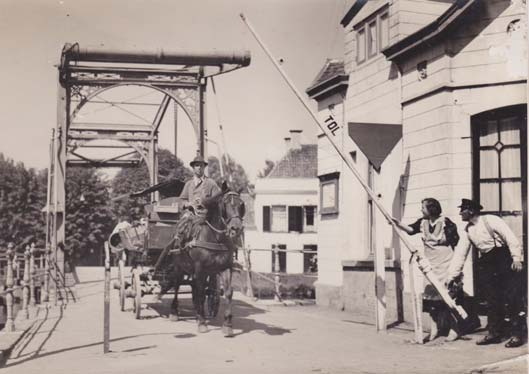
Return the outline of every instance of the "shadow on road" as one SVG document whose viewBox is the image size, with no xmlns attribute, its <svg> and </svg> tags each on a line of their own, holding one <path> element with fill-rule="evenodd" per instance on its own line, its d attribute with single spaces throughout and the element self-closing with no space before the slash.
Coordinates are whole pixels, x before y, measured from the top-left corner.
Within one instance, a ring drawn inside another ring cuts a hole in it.
<svg viewBox="0 0 529 374">
<path fill-rule="evenodd" d="M 232 310 L 233 312 L 233 326 L 236 331 L 235 336 L 259 330 L 271 336 L 277 336 L 292 332 L 292 330 L 259 322 L 249 317 L 266 313 L 267 311 L 256 307 L 250 304 L 240 300 L 233 300 Z M 165 298 L 158 302 L 148 303 L 146 305 L 157 313 L 159 318 L 166 318 L 170 315 L 172 298 Z M 191 320 L 195 319 L 195 314 L 191 299 L 179 297 L 179 320 Z M 209 327 L 222 327 L 225 306 L 222 298 L 221 303 L 217 317 L 208 321 Z M 186 339 L 195 335 L 189 336 L 184 336 Z M 182 338 L 183 336 L 176 337 Z"/>
<path fill-rule="evenodd" d="M 40 349 L 35 352 L 29 357 L 25 359 L 12 363 L 2 366 L 2 368 L 7 368 L 17 366 L 26 362 L 34 360 L 41 358 L 55 355 L 70 351 L 93 347 L 96 346 L 103 345 L 103 341 L 99 341 L 93 343 L 70 347 L 47 352 L 43 353 L 40 353 Z M 136 338 L 141 337 L 149 336 L 170 335 L 175 335 L 175 332 L 168 332 L 166 333 L 152 333 L 132 335 L 111 339 L 110 340 L 111 343 L 123 340 Z M 157 346 L 146 346 L 125 350 L 121 352 L 129 352 L 138 350 L 142 350 L 154 348 Z"/>
</svg>

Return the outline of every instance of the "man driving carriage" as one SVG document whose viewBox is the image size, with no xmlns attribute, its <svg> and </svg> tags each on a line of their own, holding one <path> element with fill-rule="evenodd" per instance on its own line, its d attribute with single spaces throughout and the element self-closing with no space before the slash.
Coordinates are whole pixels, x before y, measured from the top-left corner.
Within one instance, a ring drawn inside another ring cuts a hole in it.
<svg viewBox="0 0 529 374">
<path fill-rule="evenodd" d="M 199 220 L 203 220 L 207 214 L 207 210 L 204 204 L 206 200 L 221 193 L 221 190 L 215 181 L 205 175 L 205 168 L 208 164 L 202 156 L 198 155 L 189 163 L 193 170 L 193 177 L 186 182 L 180 196 L 184 203 L 186 210 L 181 217 L 177 225 L 174 248 L 183 248 L 185 244 L 192 239 L 192 231 L 191 227 Z"/>
<path fill-rule="evenodd" d="M 214 180 L 208 177 L 204 174 L 205 168 L 208 164 L 202 156 L 198 155 L 189 163 L 193 170 L 193 178 L 187 181 L 180 195 L 180 198 L 186 201 L 195 208 L 203 209 L 202 203 L 206 199 L 218 194 L 221 190 Z"/>
</svg>

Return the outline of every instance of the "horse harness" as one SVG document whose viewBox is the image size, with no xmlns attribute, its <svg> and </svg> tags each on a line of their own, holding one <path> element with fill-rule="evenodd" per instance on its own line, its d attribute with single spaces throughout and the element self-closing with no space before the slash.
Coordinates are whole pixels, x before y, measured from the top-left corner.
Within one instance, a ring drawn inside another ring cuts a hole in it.
<svg viewBox="0 0 529 374">
<path fill-rule="evenodd" d="M 222 243 L 218 243 L 203 241 L 195 238 L 185 244 L 184 248 L 180 249 L 179 248 L 169 251 L 172 253 L 177 253 L 188 252 L 192 247 L 196 247 L 213 251 L 222 252 L 227 252 L 232 250 Z M 239 214 L 229 217 L 227 222 L 221 214 L 221 218 L 220 216 L 222 222 L 226 228 L 225 229 L 221 229 L 215 228 L 206 218 L 205 222 L 211 230 L 219 234 L 225 234 L 228 226 L 231 221 L 236 218 L 240 219 L 242 222 L 242 218 Z M 228 192 L 223 198 L 223 200 L 229 197 L 239 197 L 238 193 L 232 192 Z"/>
</svg>

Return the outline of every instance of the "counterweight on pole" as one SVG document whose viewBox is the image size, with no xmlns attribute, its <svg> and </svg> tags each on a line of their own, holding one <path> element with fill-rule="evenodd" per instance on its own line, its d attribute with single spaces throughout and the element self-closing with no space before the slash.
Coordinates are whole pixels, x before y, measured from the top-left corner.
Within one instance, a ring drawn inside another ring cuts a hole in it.
<svg viewBox="0 0 529 374">
<path fill-rule="evenodd" d="M 310 107 L 302 95 L 291 81 L 268 49 L 261 40 L 245 16 L 241 12 L 240 16 L 260 46 L 279 72 L 285 81 L 320 128 L 325 134 L 340 156 L 349 168 L 380 211 L 392 226 L 398 236 L 408 249 L 417 259 L 419 268 L 439 293 L 443 300 L 451 310 L 458 314 L 461 318 L 466 319 L 468 316 L 465 310 L 454 301 L 450 296 L 446 287 L 436 278 L 428 261 L 403 235 L 392 220 L 391 216 L 384 207 L 378 200 L 376 195 L 362 178 L 347 155 L 336 143 L 337 136 L 342 129 L 329 110 L 325 111 L 326 115 L 321 123 L 316 113 Z"/>
</svg>

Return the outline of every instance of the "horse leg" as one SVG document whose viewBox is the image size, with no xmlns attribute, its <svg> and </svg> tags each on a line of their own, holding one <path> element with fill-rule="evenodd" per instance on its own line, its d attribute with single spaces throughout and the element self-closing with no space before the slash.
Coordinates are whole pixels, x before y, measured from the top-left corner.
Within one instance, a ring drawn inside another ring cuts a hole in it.
<svg viewBox="0 0 529 374">
<path fill-rule="evenodd" d="M 205 292 L 205 288 L 206 278 L 205 274 L 195 275 L 194 282 L 194 303 L 196 315 L 198 326 L 198 332 L 203 333 L 208 331 L 205 316 L 204 310 Z"/>
<path fill-rule="evenodd" d="M 181 277 L 177 277 L 175 280 L 174 289 L 174 297 L 171 305 L 170 320 L 173 321 L 177 321 L 179 320 L 178 309 L 178 293 L 181 282 Z"/>
<path fill-rule="evenodd" d="M 224 320 L 222 328 L 222 331 L 225 337 L 233 337 L 232 318 L 232 299 L 233 295 L 232 278 L 232 270 L 228 269 L 222 273 L 223 282 L 224 288 L 224 297 L 226 301 L 224 315 Z"/>
</svg>

